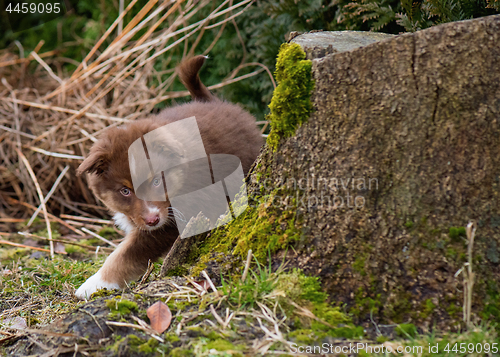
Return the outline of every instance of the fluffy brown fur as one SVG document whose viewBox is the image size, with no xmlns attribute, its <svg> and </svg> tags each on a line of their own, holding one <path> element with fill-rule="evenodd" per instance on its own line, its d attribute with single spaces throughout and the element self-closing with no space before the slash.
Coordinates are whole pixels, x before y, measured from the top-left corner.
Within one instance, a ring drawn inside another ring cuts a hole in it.
<svg viewBox="0 0 500 357">
<path fill-rule="evenodd" d="M 263 140 L 256 126 L 254 117 L 238 106 L 221 100 L 212 95 L 199 79 L 198 72 L 205 60 L 204 56 L 196 56 L 182 63 L 178 68 L 179 77 L 191 94 L 193 102 L 167 108 L 154 117 L 138 120 L 123 126 L 107 130 L 91 149 L 89 154 L 78 169 L 77 174 L 88 173 L 89 185 L 96 196 L 114 213 L 117 224 L 127 231 L 126 238 L 108 258 L 97 274 L 87 280 L 76 292 L 77 298 L 86 298 L 100 288 L 122 288 L 128 282 L 141 276 L 146 269 L 149 261 L 153 261 L 166 254 L 173 244 L 179 233 L 173 222 L 173 213 L 169 202 L 147 202 L 135 197 L 129 165 L 128 154 L 129 146 L 143 135 L 157 128 L 172 122 L 194 116 L 197 121 L 205 149 L 207 154 L 231 154 L 240 158 L 245 175 L 257 156 Z M 174 152 L 176 147 L 180 143 L 171 143 Z M 188 148 L 190 143 L 184 143 Z"/>
</svg>

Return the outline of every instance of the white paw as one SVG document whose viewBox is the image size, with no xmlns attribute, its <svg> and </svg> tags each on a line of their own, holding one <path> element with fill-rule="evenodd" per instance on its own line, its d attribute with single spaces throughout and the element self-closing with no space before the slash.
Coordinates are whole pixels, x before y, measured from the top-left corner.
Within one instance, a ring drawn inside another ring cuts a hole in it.
<svg viewBox="0 0 500 357">
<path fill-rule="evenodd" d="M 82 300 L 89 299 L 92 294 L 98 290 L 105 288 L 109 290 L 116 289 L 120 288 L 118 284 L 116 283 L 104 281 L 101 276 L 101 272 L 100 270 L 91 277 L 81 286 L 78 289 L 75 293 L 76 297 Z"/>
</svg>

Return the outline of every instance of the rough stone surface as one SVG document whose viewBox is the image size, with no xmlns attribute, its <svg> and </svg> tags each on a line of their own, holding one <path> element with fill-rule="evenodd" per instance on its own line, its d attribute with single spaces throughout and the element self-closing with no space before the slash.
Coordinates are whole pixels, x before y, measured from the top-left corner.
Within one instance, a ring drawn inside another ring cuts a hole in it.
<svg viewBox="0 0 500 357">
<path fill-rule="evenodd" d="M 347 304 L 361 321 L 369 321 L 370 311 L 379 322 L 412 322 L 424 327 L 457 328 L 462 317 L 462 276 L 454 277 L 466 260 L 466 243 L 463 237 L 450 234 L 450 227 L 464 227 L 472 219 L 478 226 L 474 250 L 474 270 L 477 274 L 473 297 L 473 312 L 488 320 L 497 319 L 500 273 L 498 248 L 500 244 L 500 127 L 500 15 L 447 24 L 313 60 L 313 74 L 316 84 L 312 99 L 315 110 L 308 122 L 298 129 L 295 137 L 282 141 L 276 152 L 267 149 L 262 154 L 253 177 L 253 188 L 264 186 L 296 201 L 298 219 L 302 222 L 303 238 L 293 251 L 288 249 L 288 259 L 307 273 L 321 277 L 323 285 L 334 301 Z"/>
<path fill-rule="evenodd" d="M 367 45 L 394 37 L 394 35 L 382 33 L 357 31 L 336 31 L 334 32 L 324 31 L 307 32 L 294 37 L 289 41 L 298 44 L 305 50 L 308 59 L 319 58 L 323 57 L 329 54 L 344 52 L 353 50 Z"/>
</svg>

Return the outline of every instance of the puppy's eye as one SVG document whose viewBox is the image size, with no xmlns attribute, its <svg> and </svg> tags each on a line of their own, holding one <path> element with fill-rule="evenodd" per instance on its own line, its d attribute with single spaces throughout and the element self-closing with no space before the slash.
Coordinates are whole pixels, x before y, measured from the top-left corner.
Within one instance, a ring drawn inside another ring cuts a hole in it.
<svg viewBox="0 0 500 357">
<path fill-rule="evenodd" d="M 129 196 L 131 194 L 131 190 L 129 189 L 130 188 L 124 187 L 120 190 L 120 193 L 124 196 Z"/>
<path fill-rule="evenodd" d="M 161 181 L 159 178 L 154 178 L 153 182 L 152 182 L 155 187 L 158 187 L 160 185 Z"/>
</svg>

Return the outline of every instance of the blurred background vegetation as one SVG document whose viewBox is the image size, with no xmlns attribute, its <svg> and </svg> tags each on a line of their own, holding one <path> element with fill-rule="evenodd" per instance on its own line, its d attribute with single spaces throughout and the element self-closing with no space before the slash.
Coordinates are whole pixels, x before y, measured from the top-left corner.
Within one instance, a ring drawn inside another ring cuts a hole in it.
<svg viewBox="0 0 500 357">
<path fill-rule="evenodd" d="M 210 59 L 201 74 L 203 81 L 208 85 L 218 83 L 230 76 L 232 71 L 242 63 L 257 62 L 266 66 L 273 72 L 279 45 L 285 41 L 285 35 L 291 31 L 307 31 L 315 29 L 377 31 L 395 34 L 423 29 L 448 22 L 468 19 L 500 13 L 500 0 L 424 0 L 420 1 L 368 0 L 255 0 L 243 13 L 227 23 L 221 36 L 209 52 Z M 23 51 L 26 57 L 41 40 L 45 41 L 42 52 L 57 50 L 59 56 L 67 58 L 64 71 L 70 74 L 119 14 L 119 0 L 64 0 L 67 13 L 62 17 L 39 26 L 17 33 L 11 31 L 3 13 L 0 23 L 0 49 L 11 47 L 13 51 Z M 272 83 L 266 71 L 256 76 L 219 89 L 217 94 L 233 102 L 241 103 L 261 121 L 267 112 L 273 89 Z M 184 45 L 176 47 L 155 64 L 157 70 L 167 76 L 179 61 L 185 51 L 190 51 L 194 39 Z M 193 54 L 202 53 L 219 33 L 219 28 L 207 29 Z M 203 8 L 192 20 L 199 21 L 223 1 L 214 0 L 211 5 Z M 125 17 L 124 25 L 131 20 L 148 1 L 140 0 Z M 240 70 L 238 76 L 254 71 L 256 67 L 248 66 Z M 183 90 L 182 85 L 176 81 L 174 90 Z M 165 21 L 160 30 L 170 25 Z M 170 103 L 159 103 L 159 108 Z M 131 1 L 125 0 L 125 7 Z M 143 31 L 137 34 L 136 38 L 142 35 Z M 4 9 L 7 4 L 0 2 Z"/>
</svg>

